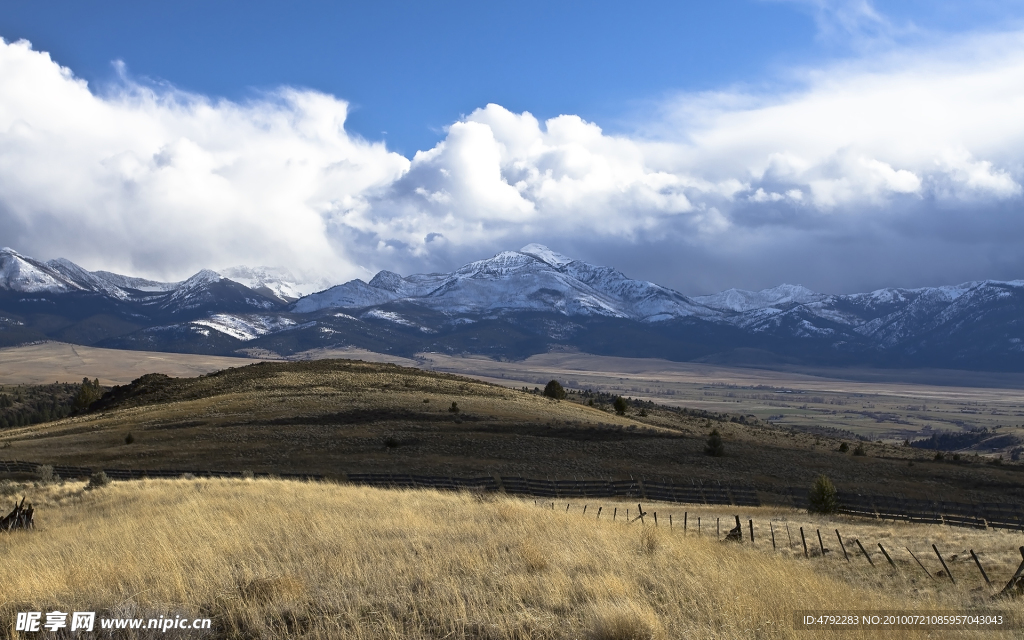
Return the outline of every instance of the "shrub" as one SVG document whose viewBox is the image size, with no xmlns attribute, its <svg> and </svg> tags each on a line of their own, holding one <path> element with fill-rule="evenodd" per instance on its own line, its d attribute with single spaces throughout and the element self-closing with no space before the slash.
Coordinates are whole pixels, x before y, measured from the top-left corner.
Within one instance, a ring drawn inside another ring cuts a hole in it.
<svg viewBox="0 0 1024 640">
<path fill-rule="evenodd" d="M 617 396 L 613 404 L 614 409 L 618 415 L 624 415 L 628 407 L 628 403 L 624 397 Z"/>
<path fill-rule="evenodd" d="M 46 483 L 54 482 L 54 468 L 50 465 L 41 465 L 37 468 L 36 473 L 37 479 L 41 482 Z"/>
<path fill-rule="evenodd" d="M 547 384 L 543 392 L 544 396 L 559 400 L 566 398 L 566 392 L 560 383 L 556 380 L 552 379 Z"/>
<path fill-rule="evenodd" d="M 124 441 L 126 445 L 129 445 L 133 443 L 135 439 L 133 435 L 130 431 L 125 437 Z"/>
<path fill-rule="evenodd" d="M 641 417 L 647 417 L 648 415 L 648 411 L 647 413 L 646 409 L 641 409 L 638 415 Z"/>
<path fill-rule="evenodd" d="M 808 499 L 809 504 L 808 509 L 809 513 L 833 514 L 838 512 L 839 505 L 838 498 L 838 493 L 835 487 L 829 478 L 824 475 L 819 475 L 810 488 Z"/>
<path fill-rule="evenodd" d="M 241 477 L 244 479 L 254 479 L 254 472 L 251 470 L 243 470 L 241 473 Z"/>
<path fill-rule="evenodd" d="M 867 454 L 866 450 L 864 447 L 863 443 L 859 443 L 857 447 L 853 450 L 853 455 L 858 456 L 866 456 Z"/>
<path fill-rule="evenodd" d="M 705 452 L 708 455 L 716 457 L 720 457 L 724 455 L 724 444 L 721 436 L 717 429 L 713 429 L 710 434 L 706 443 Z"/>
<path fill-rule="evenodd" d="M 388 435 L 384 440 L 384 444 L 386 448 L 391 449 L 397 448 L 400 444 L 399 440 L 393 435 Z"/>
<path fill-rule="evenodd" d="M 846 442 L 842 442 L 844 443 L 841 443 L 838 449 L 839 452 L 845 453 L 849 451 L 849 446 Z"/>
<path fill-rule="evenodd" d="M 107 485 L 111 482 L 104 471 L 100 470 L 93 473 L 90 477 L 89 482 L 86 488 L 89 489 L 96 489 Z"/>
<path fill-rule="evenodd" d="M 454 413 L 458 413 L 460 410 L 458 406 L 456 401 L 453 401 L 450 406 L 448 410 L 449 412 Z"/>
<path fill-rule="evenodd" d="M 945 458 L 945 453 L 941 451 L 937 451 L 934 455 L 934 460 L 937 461 L 943 461 Z"/>
</svg>

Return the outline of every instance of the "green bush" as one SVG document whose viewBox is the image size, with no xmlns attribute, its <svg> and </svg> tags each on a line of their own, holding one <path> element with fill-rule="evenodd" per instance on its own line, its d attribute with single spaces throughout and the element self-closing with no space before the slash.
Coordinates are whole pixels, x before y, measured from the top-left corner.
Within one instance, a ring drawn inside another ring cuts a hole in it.
<svg viewBox="0 0 1024 640">
<path fill-rule="evenodd" d="M 724 455 L 724 444 L 721 436 L 717 429 L 713 429 L 710 434 L 706 443 L 705 452 L 708 455 L 716 457 L 720 457 Z"/>
<path fill-rule="evenodd" d="M 566 398 L 566 392 L 560 383 L 556 380 L 552 379 L 547 384 L 543 392 L 544 396 L 559 400 Z"/>
<path fill-rule="evenodd" d="M 859 443 L 853 452 L 853 456 L 866 456 L 867 454 L 866 450 L 864 447 L 863 443 Z"/>
<path fill-rule="evenodd" d="M 613 404 L 614 409 L 618 415 L 624 415 L 629 405 L 625 398 L 617 396 Z"/>
<path fill-rule="evenodd" d="M 835 487 L 829 478 L 824 475 L 819 475 L 810 488 L 808 499 L 809 504 L 808 509 L 809 513 L 832 514 L 837 513 L 839 508 L 838 493 Z"/>
<path fill-rule="evenodd" d="M 132 444 L 135 440 L 133 435 L 130 431 L 125 437 L 124 442 L 128 445 Z"/>
<path fill-rule="evenodd" d="M 458 413 L 460 410 L 457 404 L 454 400 L 448 410 L 449 412 L 454 413 Z"/>
<path fill-rule="evenodd" d="M 849 446 L 847 443 L 843 442 L 844 443 L 841 443 L 838 449 L 839 452 L 845 453 L 849 451 Z"/>
<path fill-rule="evenodd" d="M 107 485 L 111 482 L 103 470 L 95 472 L 90 476 L 89 482 L 86 488 L 91 489 L 99 488 Z"/>
</svg>

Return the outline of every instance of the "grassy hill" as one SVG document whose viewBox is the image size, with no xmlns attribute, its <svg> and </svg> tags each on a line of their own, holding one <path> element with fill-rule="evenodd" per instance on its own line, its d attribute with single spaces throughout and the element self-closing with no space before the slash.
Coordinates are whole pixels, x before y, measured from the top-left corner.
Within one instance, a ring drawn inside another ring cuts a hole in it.
<svg viewBox="0 0 1024 640">
<path fill-rule="evenodd" d="M 188 633 L 187 637 L 242 638 L 461 638 L 490 639 L 833 638 L 868 637 L 855 632 L 795 631 L 794 610 L 996 611 L 1008 616 L 1020 613 L 1019 602 L 991 600 L 966 558 L 948 559 L 959 583 L 927 579 L 908 558 L 898 557 L 900 569 L 889 569 L 878 556 L 875 568 L 859 558 L 848 564 L 838 552 L 806 559 L 796 547 L 784 548 L 780 518 L 793 517 L 792 526 L 842 527 L 849 538 L 884 539 L 892 551 L 905 542 L 924 550 L 932 540 L 944 548 L 993 550 L 982 556 L 994 581 L 1005 582 L 1019 558 L 1012 546 L 1018 537 L 1008 532 L 977 532 L 933 526 L 799 520 L 799 514 L 767 509 L 743 510 L 760 525 L 756 545 L 718 542 L 706 511 L 704 535 L 680 532 L 678 510 L 674 529 L 645 523 L 625 524 L 621 515 L 613 523 L 607 502 L 601 520 L 575 506 L 570 513 L 538 507 L 532 501 L 477 494 L 380 490 L 337 484 L 263 480 L 150 480 L 117 483 L 87 491 L 82 484 L 0 486 L 7 495 L 26 491 L 37 508 L 37 531 L 0 536 L 0 617 L 6 637 L 16 637 L 11 626 L 17 611 L 96 611 L 99 616 L 212 618 L 211 634 Z M 1002 638 L 1012 634 L 996 632 L 874 631 L 870 637 Z M 780 549 L 772 550 L 765 532 L 767 518 L 775 518 Z M 123 632 L 119 637 L 171 637 Z M 920 553 L 935 572 L 937 563 Z"/>
<path fill-rule="evenodd" d="M 147 469 L 220 470 L 320 474 L 341 478 L 356 472 L 396 472 L 462 476 L 488 474 L 560 478 L 643 477 L 689 483 L 692 477 L 752 483 L 767 494 L 809 485 L 818 473 L 827 473 L 841 490 L 881 493 L 901 492 L 910 497 L 933 497 L 939 492 L 946 500 L 1024 500 L 1019 466 L 983 464 L 968 457 L 956 463 L 933 461 L 934 452 L 867 442 L 865 457 L 839 452 L 840 439 L 799 433 L 771 426 L 751 417 L 680 410 L 648 404 L 633 406 L 622 417 L 610 409 L 610 397 L 573 394 L 561 401 L 468 378 L 393 365 L 344 360 L 262 363 L 192 378 L 148 375 L 112 391 L 87 415 L 0 432 L 2 458 L 91 467 Z M 713 427 L 724 435 L 726 456 L 720 458 L 704 455 L 705 439 Z"/>
</svg>

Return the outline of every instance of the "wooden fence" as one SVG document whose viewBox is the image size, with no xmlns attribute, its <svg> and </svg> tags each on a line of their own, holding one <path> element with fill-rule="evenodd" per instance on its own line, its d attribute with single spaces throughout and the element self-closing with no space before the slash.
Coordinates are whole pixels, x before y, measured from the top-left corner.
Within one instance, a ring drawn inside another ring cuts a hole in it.
<svg viewBox="0 0 1024 640">
<path fill-rule="evenodd" d="M 757 507 L 762 504 L 754 486 L 693 479 L 688 485 L 640 478 L 627 480 L 591 479 L 557 480 L 502 476 L 460 477 L 381 473 L 349 473 L 346 478 L 351 483 L 380 487 L 499 491 L 514 495 L 526 495 L 549 498 L 624 498 L 687 504 L 728 505 Z M 868 495 L 839 492 L 841 514 L 866 518 L 980 528 L 998 528 L 1024 531 L 1024 505 L 1008 503 L 970 503 L 910 499 L 894 496 Z M 244 472 L 209 470 L 151 470 L 103 469 L 109 479 L 176 478 L 189 474 L 198 477 L 242 478 Z M 23 461 L 0 461 L 0 473 L 37 473 L 41 464 Z M 67 478 L 87 477 L 97 470 L 92 468 L 53 465 L 54 474 Z M 806 509 L 807 505 L 807 489 L 791 488 L 785 491 L 794 507 Z M 288 479 L 326 480 L 325 475 L 285 473 L 279 474 L 257 473 L 258 478 L 272 476 Z"/>
</svg>

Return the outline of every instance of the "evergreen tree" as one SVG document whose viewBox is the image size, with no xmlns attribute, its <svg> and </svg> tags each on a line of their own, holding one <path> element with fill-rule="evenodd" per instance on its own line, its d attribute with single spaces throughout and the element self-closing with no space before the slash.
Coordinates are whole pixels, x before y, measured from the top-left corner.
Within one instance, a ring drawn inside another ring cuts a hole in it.
<svg viewBox="0 0 1024 640">
<path fill-rule="evenodd" d="M 721 435 L 717 429 L 713 429 L 709 435 L 704 452 L 708 455 L 716 457 L 720 457 L 724 455 L 724 444 Z"/>
<path fill-rule="evenodd" d="M 87 378 L 83 378 L 82 383 L 73 403 L 73 407 L 76 412 L 84 412 L 94 402 L 102 396 L 102 391 L 98 379 L 91 381 Z"/>
<path fill-rule="evenodd" d="M 625 398 L 621 396 L 617 396 L 613 403 L 613 407 L 618 415 L 624 415 L 629 405 Z"/>
<path fill-rule="evenodd" d="M 829 478 L 824 475 L 819 475 L 811 486 L 808 498 L 809 502 L 808 511 L 811 513 L 832 514 L 837 513 L 839 508 L 838 493 L 835 487 Z"/>
<path fill-rule="evenodd" d="M 552 379 L 547 384 L 543 392 L 544 396 L 559 400 L 566 398 L 566 392 L 560 383 L 556 380 Z"/>
</svg>

